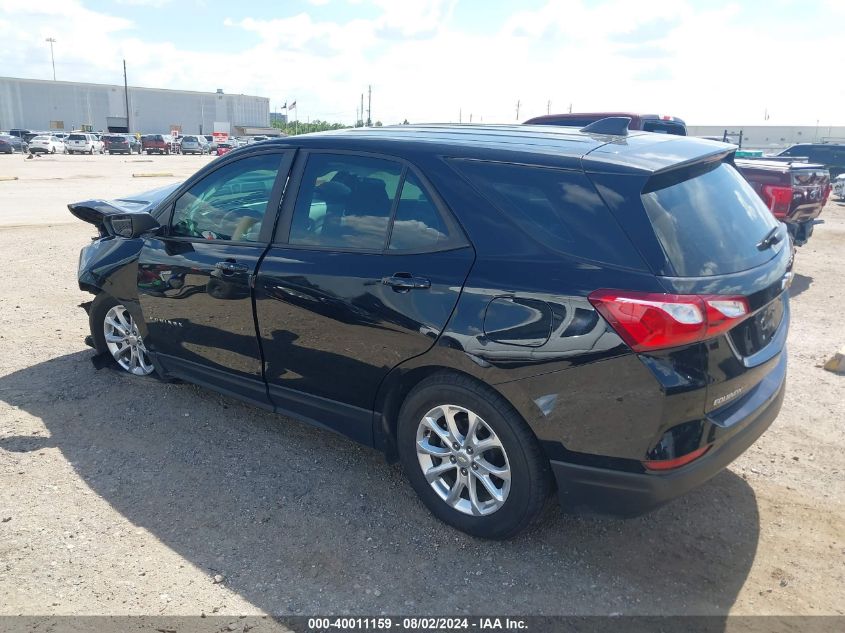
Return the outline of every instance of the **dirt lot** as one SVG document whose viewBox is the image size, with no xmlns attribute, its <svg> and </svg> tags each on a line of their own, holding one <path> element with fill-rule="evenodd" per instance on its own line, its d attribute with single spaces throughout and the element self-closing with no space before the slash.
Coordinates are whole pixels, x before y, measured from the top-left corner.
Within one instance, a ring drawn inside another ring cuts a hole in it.
<svg viewBox="0 0 845 633">
<path fill-rule="evenodd" d="M 483 542 L 454 531 L 434 520 L 417 500 L 397 466 L 387 466 L 378 454 L 328 433 L 244 405 L 190 385 L 166 384 L 93 367 L 83 340 L 88 328 L 75 276 L 78 251 L 93 231 L 72 219 L 63 205 L 75 199 L 113 196 L 150 188 L 185 177 L 208 159 L 173 156 L 142 163 L 123 157 L 59 157 L 28 161 L 0 155 L 0 176 L 15 175 L 21 179 L 0 183 L 0 559 L 0 614 L 396 613 L 683 614 L 843 614 L 845 606 L 845 378 L 822 370 L 820 364 L 845 342 L 841 309 L 845 205 L 831 201 L 811 242 L 799 251 L 794 282 L 788 396 L 779 419 L 751 450 L 707 485 L 646 517 L 630 520 L 569 516 L 553 506 L 539 526 L 509 543 Z M 173 178 L 133 179 L 130 173 L 172 171 Z"/>
</svg>

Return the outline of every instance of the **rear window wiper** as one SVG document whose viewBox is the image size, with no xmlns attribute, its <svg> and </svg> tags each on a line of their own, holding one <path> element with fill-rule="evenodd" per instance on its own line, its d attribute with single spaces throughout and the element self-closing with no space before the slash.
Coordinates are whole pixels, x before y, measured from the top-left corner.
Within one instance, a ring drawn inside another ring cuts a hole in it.
<svg viewBox="0 0 845 633">
<path fill-rule="evenodd" d="M 756 245 L 758 250 L 762 251 L 767 249 L 781 240 L 781 238 L 779 234 L 780 226 L 776 226 L 771 229 L 763 239 Z"/>
</svg>

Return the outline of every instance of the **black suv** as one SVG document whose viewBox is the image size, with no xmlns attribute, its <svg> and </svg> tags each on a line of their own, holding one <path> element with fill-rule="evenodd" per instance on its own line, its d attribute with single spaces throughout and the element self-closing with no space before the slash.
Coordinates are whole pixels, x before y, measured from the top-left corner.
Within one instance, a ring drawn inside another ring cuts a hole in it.
<svg viewBox="0 0 845 633">
<path fill-rule="evenodd" d="M 807 158 L 809 163 L 815 163 L 823 165 L 828 168 L 831 180 L 840 174 L 845 173 L 845 145 L 832 143 L 821 143 L 817 144 L 807 143 L 805 144 L 797 144 L 781 152 L 778 156 L 803 157 Z"/>
<path fill-rule="evenodd" d="M 101 140 L 103 141 L 105 151 L 110 154 L 127 154 L 131 155 L 133 152 L 141 154 L 141 142 L 135 136 L 128 134 L 110 134 L 108 135 L 103 135 Z"/>
<path fill-rule="evenodd" d="M 544 126 L 400 126 L 291 137 L 244 147 L 215 160 L 181 185 L 108 203 L 97 200 L 68 205 L 74 215 L 97 226 L 100 235 L 80 253 L 79 285 L 97 296 L 87 305 L 94 348 L 132 374 L 180 378 L 346 435 L 401 461 L 413 487 L 434 514 L 467 533 L 499 539 L 515 534 L 538 514 L 552 488 L 567 509 L 586 504 L 619 514 L 639 514 L 712 477 L 752 444 L 778 415 L 784 392 L 791 250 L 787 233 L 734 168 L 730 147 L 686 137 L 645 133 L 610 135 Z"/>
</svg>

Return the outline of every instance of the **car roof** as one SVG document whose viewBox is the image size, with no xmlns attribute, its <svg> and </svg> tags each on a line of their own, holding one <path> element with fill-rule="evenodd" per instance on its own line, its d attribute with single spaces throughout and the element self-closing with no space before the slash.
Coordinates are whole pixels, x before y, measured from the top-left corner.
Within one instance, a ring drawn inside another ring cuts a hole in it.
<svg viewBox="0 0 845 633">
<path fill-rule="evenodd" d="M 343 129 L 267 140 L 251 146 L 265 147 L 270 146 L 374 152 L 405 157 L 423 154 L 487 160 L 497 160 L 569 168 L 580 168 L 618 173 L 635 172 L 653 173 L 686 162 L 694 162 L 708 156 L 726 155 L 736 150 L 736 146 L 690 137 L 633 131 L 623 137 L 582 132 L 574 128 L 526 125 L 427 124 Z"/>
</svg>

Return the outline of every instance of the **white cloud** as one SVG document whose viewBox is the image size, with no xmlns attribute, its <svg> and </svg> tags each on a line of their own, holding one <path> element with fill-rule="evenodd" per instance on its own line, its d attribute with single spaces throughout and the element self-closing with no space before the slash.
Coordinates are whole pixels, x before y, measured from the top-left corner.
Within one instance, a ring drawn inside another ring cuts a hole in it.
<svg viewBox="0 0 845 633">
<path fill-rule="evenodd" d="M 114 0 L 118 4 L 136 6 L 143 6 L 153 8 L 160 8 L 172 2 L 172 0 Z"/>
<path fill-rule="evenodd" d="M 521 100 L 520 120 L 545 113 L 548 99 L 553 111 L 578 110 L 630 110 L 673 114 L 693 123 L 760 124 L 766 107 L 772 115 L 769 124 L 845 124 L 842 82 L 830 82 L 829 70 L 845 60 L 836 32 L 819 25 L 810 38 L 768 10 L 766 27 L 739 17 L 734 5 L 695 7 L 688 1 L 616 0 L 595 4 L 582 0 L 550 0 L 534 10 L 518 10 L 500 22 L 487 21 L 480 3 L 477 26 L 457 23 L 455 0 L 347 0 L 346 9 L 375 17 L 345 20 L 318 19 L 306 12 L 268 20 L 229 16 L 223 24 L 251 35 L 255 43 L 237 52 L 192 51 L 181 41 L 158 43 L 141 40 L 126 19 L 88 10 L 77 0 L 33 2 L 6 0 L 0 6 L 0 74 L 49 77 L 49 53 L 43 38 L 55 36 L 58 78 L 120 83 L 124 56 L 129 66 L 130 84 L 247 93 L 270 97 L 273 105 L 297 98 L 298 116 L 351 122 L 367 84 L 373 84 L 373 118 L 386 122 L 456 120 L 460 109 L 464 121 L 515 122 L 517 99 Z M 774 54 L 783 41 L 800 54 Z M 30 26 L 24 30 L 11 27 L 23 21 Z M 754 51 L 767 51 L 763 59 Z"/>
</svg>

